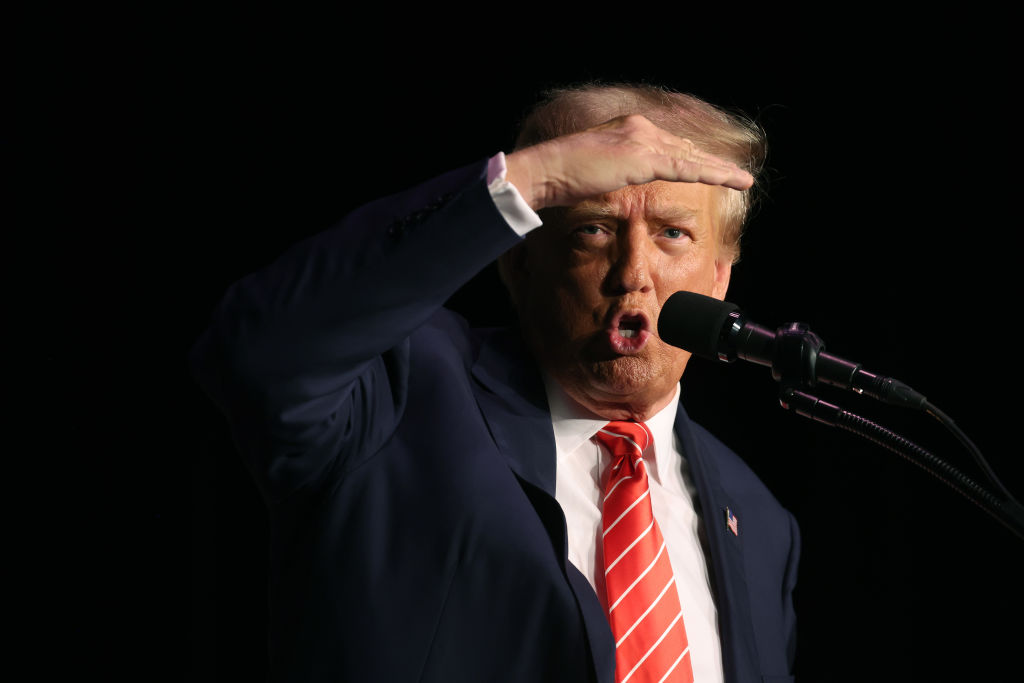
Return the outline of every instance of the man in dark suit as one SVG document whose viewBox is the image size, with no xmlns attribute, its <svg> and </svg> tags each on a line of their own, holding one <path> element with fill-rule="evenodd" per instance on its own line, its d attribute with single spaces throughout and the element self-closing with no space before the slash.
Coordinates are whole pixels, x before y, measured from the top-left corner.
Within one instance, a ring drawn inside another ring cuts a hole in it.
<svg viewBox="0 0 1024 683">
<path fill-rule="evenodd" d="M 753 128 L 696 99 L 648 86 L 573 88 L 553 96 L 528 119 L 517 151 L 475 163 L 352 212 L 339 226 L 297 245 L 268 268 L 232 285 L 192 354 L 195 375 L 228 417 L 235 440 L 267 502 L 271 520 L 271 680 L 310 681 L 785 681 L 792 671 L 794 622 L 792 599 L 799 539 L 794 522 L 737 456 L 688 419 L 678 400 L 678 384 L 689 355 L 659 340 L 655 324 L 666 297 L 681 289 L 724 297 L 761 146 Z M 520 319 L 520 329 L 477 331 L 441 307 L 458 287 L 498 257 Z"/>
</svg>

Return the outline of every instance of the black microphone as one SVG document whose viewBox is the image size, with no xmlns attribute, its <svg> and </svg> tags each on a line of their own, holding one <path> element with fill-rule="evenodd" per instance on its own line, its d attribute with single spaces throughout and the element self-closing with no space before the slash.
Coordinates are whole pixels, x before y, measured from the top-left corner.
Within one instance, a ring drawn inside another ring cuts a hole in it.
<svg viewBox="0 0 1024 683">
<path fill-rule="evenodd" d="M 740 359 L 770 367 L 775 381 L 813 386 L 819 383 L 851 390 L 891 404 L 925 410 L 926 398 L 903 383 L 864 370 L 861 365 L 825 352 L 823 341 L 802 323 L 791 323 L 774 331 L 748 320 L 735 304 L 692 292 L 680 291 L 670 296 L 663 307 L 658 322 L 658 333 L 663 341 L 699 356 L 729 362 Z"/>
</svg>

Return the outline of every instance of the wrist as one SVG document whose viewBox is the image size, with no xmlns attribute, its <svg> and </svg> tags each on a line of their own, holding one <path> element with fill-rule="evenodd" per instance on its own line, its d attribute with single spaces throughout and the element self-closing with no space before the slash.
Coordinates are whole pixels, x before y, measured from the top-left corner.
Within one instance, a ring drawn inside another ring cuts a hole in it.
<svg viewBox="0 0 1024 683">
<path fill-rule="evenodd" d="M 507 155 L 505 159 L 507 171 L 506 180 L 516 188 L 527 204 L 532 210 L 537 211 L 547 206 L 546 197 L 546 185 L 543 160 L 539 149 L 543 144 L 522 149 Z"/>
</svg>

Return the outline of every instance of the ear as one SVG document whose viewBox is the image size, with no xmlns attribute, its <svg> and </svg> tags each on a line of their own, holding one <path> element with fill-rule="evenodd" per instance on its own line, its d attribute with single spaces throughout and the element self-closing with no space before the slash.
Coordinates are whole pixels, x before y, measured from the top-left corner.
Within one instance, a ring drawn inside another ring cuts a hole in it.
<svg viewBox="0 0 1024 683">
<path fill-rule="evenodd" d="M 726 254 L 722 253 L 716 258 L 715 265 L 714 282 L 712 286 L 712 296 L 717 299 L 724 300 L 730 280 L 731 274 L 732 259 Z"/>
</svg>

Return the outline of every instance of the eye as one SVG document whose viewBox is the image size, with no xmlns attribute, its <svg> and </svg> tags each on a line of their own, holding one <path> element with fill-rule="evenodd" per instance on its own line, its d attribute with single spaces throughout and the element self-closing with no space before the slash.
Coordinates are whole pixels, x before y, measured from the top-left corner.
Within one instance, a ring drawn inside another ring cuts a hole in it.
<svg viewBox="0 0 1024 683">
<path fill-rule="evenodd" d="M 598 223 L 581 223 L 574 226 L 569 236 L 570 244 L 574 250 L 585 253 L 600 251 L 606 248 L 613 238 L 609 227 Z"/>
<path fill-rule="evenodd" d="M 609 231 L 607 228 L 599 224 L 582 224 L 575 227 L 572 231 L 572 237 L 581 244 L 593 246 L 594 245 L 603 244 L 608 237 Z"/>
<path fill-rule="evenodd" d="M 680 240 L 684 238 L 688 237 L 688 233 L 684 230 L 679 228 L 670 227 L 663 230 L 663 235 L 671 240 Z"/>
</svg>

